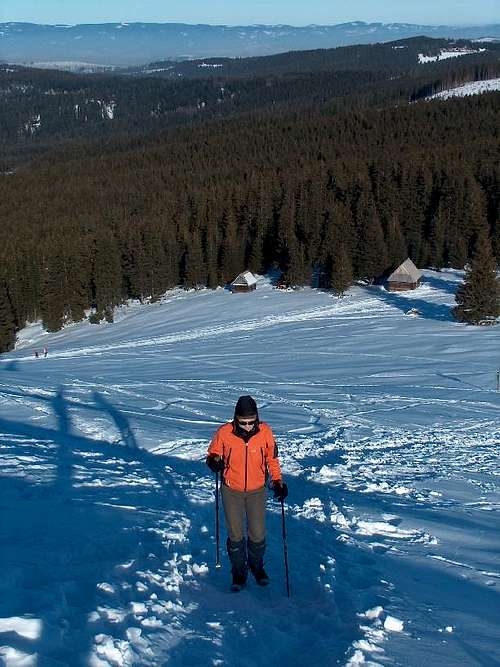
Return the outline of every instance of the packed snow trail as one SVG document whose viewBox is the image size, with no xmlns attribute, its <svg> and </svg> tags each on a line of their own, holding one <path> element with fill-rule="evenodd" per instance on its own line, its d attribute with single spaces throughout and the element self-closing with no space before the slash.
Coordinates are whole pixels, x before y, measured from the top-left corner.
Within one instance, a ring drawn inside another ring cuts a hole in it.
<svg viewBox="0 0 500 667">
<path fill-rule="evenodd" d="M 252 295 L 232 295 L 224 291 L 172 292 L 156 305 L 131 304 L 118 310 L 116 324 L 97 327 L 85 323 L 45 336 L 36 325 L 23 331 L 16 352 L 0 356 L 0 527 L 2 542 L 0 557 L 0 665 L 218 665 L 255 667 L 270 658 L 275 664 L 376 665 L 491 665 L 500 662 L 500 588 L 499 489 L 500 395 L 494 389 L 500 349 L 500 330 L 456 325 L 448 314 L 460 275 L 456 272 L 426 273 L 426 283 L 414 293 L 392 295 L 378 288 L 355 289 L 341 301 L 318 291 L 277 292 L 264 280 Z M 239 595 L 229 594 L 230 570 L 224 553 L 222 571 L 214 569 L 214 477 L 203 463 L 208 440 L 216 427 L 230 417 L 238 395 L 254 394 L 262 415 L 277 434 L 284 471 L 288 481 L 287 526 L 292 598 L 285 596 L 280 504 L 269 499 L 267 568 L 272 584 L 263 590 L 251 582 Z M 49 347 L 48 359 L 33 359 L 32 349 Z M 405 315 L 414 306 L 422 317 Z"/>
<path fill-rule="evenodd" d="M 21 652 L 40 646 L 38 658 L 70 665 L 85 664 L 85 655 L 92 654 L 91 664 L 156 664 L 168 658 L 176 664 L 200 664 L 209 641 L 225 664 L 257 664 L 263 644 L 256 645 L 254 635 L 265 635 L 271 643 L 283 648 L 279 637 L 302 626 L 312 638 L 318 633 L 316 655 L 325 658 L 336 650 L 340 657 L 350 637 L 347 633 L 343 645 L 325 639 L 318 629 L 336 621 L 332 584 L 325 594 L 320 583 L 312 590 L 310 580 L 296 584 L 296 600 L 285 600 L 279 561 L 279 541 L 270 539 L 277 561 L 269 567 L 274 579 L 272 591 L 258 590 L 250 585 L 241 600 L 228 595 L 229 572 L 208 571 L 207 562 L 213 563 L 213 481 L 200 461 L 185 460 L 71 435 L 64 395 L 56 394 L 52 401 L 60 423 L 59 431 L 2 420 L 0 424 L 6 479 L 2 497 L 8 544 L 2 558 L 5 580 L 23 591 L 19 600 L 2 601 L 1 610 L 10 609 L 11 634 L 18 635 L 11 649 Z M 26 631 L 12 618 L 19 618 L 21 613 L 39 621 L 39 635 L 26 644 Z M 247 657 L 240 662 L 242 636 L 248 638 Z M 18 478 L 16 472 L 23 463 L 30 468 L 26 479 Z M 278 515 L 269 521 L 272 532 L 279 536 Z M 308 561 L 320 573 L 318 553 Z M 223 635 L 227 639 L 222 650 L 217 649 Z M 305 650 L 298 637 L 297 654 Z M 322 578 L 331 581 L 332 572 L 325 572 Z M 278 661 L 283 657 L 281 648 L 275 656 Z M 284 618 L 275 626 L 275 615 Z"/>
</svg>

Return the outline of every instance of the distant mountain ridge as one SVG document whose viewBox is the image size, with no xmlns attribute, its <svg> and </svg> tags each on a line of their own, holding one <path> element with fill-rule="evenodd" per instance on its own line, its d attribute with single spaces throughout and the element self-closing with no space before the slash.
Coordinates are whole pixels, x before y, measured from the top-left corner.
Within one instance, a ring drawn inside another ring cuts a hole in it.
<svg viewBox="0 0 500 667">
<path fill-rule="evenodd" d="M 403 23 L 368 23 L 357 21 L 330 26 L 316 25 L 297 27 L 285 25 L 218 26 L 175 23 L 120 23 L 65 25 L 44 25 L 29 23 L 0 23 L 0 61 L 21 64 L 43 62 L 56 63 L 69 61 L 120 66 L 142 64 L 155 61 L 213 57 L 242 57 L 268 55 L 284 52 L 390 41 L 423 35 L 436 38 L 500 40 L 500 24 L 467 27 L 418 25 Z"/>
</svg>

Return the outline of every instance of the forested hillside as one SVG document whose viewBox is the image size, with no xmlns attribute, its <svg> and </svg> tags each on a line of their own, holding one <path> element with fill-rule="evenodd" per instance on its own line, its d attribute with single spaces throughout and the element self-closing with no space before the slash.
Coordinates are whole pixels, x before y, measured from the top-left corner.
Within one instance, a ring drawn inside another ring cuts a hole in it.
<svg viewBox="0 0 500 667">
<path fill-rule="evenodd" d="M 55 131 L 61 141 L 49 152 L 47 144 L 21 141 L 16 171 L 1 175 L 0 213 L 4 238 L 0 250 L 0 349 L 8 349 L 25 321 L 40 318 L 53 331 L 67 321 L 82 319 L 87 308 L 96 309 L 95 320 L 112 317 L 112 307 L 128 297 L 156 297 L 174 285 L 217 287 L 247 267 L 257 272 L 278 266 L 289 286 L 313 283 L 342 293 L 355 279 L 372 280 L 408 255 L 421 267 L 462 267 L 470 258 L 480 231 L 491 237 L 496 257 L 500 257 L 500 159 L 499 128 L 500 92 L 458 100 L 407 103 L 408 97 L 442 84 L 444 73 L 455 81 L 496 64 L 470 65 L 455 62 L 430 65 L 442 69 L 439 79 L 419 74 L 415 79 L 377 81 L 380 70 L 343 73 L 319 72 L 279 78 L 267 89 L 258 79 L 235 80 L 236 108 L 247 90 L 247 102 L 226 115 L 214 114 L 180 127 L 142 128 L 130 118 L 115 136 L 62 141 L 65 132 Z M 172 83 L 156 80 L 85 78 L 90 86 L 112 83 L 134 93 L 139 106 L 145 86 L 168 85 L 187 100 L 197 86 L 207 92 L 219 89 L 213 79 Z M 83 78 L 45 72 L 36 76 L 52 87 L 56 76 L 77 90 Z M 11 152 L 15 144 L 9 134 L 5 144 Z M 280 104 L 274 103 L 281 85 Z M 270 90 L 267 101 L 260 93 Z M 57 96 L 46 95 L 47 104 Z"/>
<path fill-rule="evenodd" d="M 3 155 L 0 171 L 11 170 L 21 161 L 53 149 L 55 143 L 75 138 L 88 140 L 97 137 L 151 133 L 170 127 L 203 123 L 215 118 L 233 117 L 243 113 L 268 110 L 274 113 L 301 113 L 310 109 L 317 110 L 335 104 L 336 109 L 355 109 L 392 104 L 404 104 L 463 83 L 500 76 L 500 44 L 428 39 L 422 37 L 384 44 L 290 53 L 260 58 L 216 59 L 178 63 L 155 63 L 144 69 L 121 75 L 77 75 L 65 72 L 4 66 L 0 68 L 0 146 Z M 443 53 L 458 53 L 460 57 L 421 63 L 419 57 L 437 58 Z"/>
<path fill-rule="evenodd" d="M 183 77 L 194 78 L 206 78 L 208 72 L 219 79 L 248 76 L 253 77 L 285 75 L 326 71 L 376 71 L 381 70 L 405 72 L 410 76 L 422 74 L 430 68 L 417 68 L 421 61 L 419 55 L 436 56 L 444 50 L 461 52 L 468 63 L 498 62 L 500 55 L 500 42 L 474 42 L 467 40 L 438 39 L 421 36 L 384 43 L 370 44 L 361 44 L 331 49 L 318 49 L 307 51 L 291 51 L 270 56 L 246 58 L 210 58 L 187 60 L 180 62 L 167 61 L 154 63 L 141 67 L 134 67 L 122 71 L 132 74 L 171 78 Z M 443 71 L 440 67 L 432 73 L 439 73 Z"/>
</svg>

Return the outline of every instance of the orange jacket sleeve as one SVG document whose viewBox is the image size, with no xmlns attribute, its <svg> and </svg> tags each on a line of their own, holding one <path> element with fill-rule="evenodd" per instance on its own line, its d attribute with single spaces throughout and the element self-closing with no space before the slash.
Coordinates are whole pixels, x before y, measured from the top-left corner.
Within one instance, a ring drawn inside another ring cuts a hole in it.
<svg viewBox="0 0 500 667">
<path fill-rule="evenodd" d="M 267 466 L 273 482 L 282 479 L 281 471 L 278 456 L 278 450 L 271 428 L 267 426 L 266 431 L 266 446 Z"/>
<path fill-rule="evenodd" d="M 213 455 L 218 455 L 222 457 L 224 452 L 224 447 L 220 432 L 220 427 L 215 433 L 209 446 L 207 453 L 208 456 Z"/>
</svg>

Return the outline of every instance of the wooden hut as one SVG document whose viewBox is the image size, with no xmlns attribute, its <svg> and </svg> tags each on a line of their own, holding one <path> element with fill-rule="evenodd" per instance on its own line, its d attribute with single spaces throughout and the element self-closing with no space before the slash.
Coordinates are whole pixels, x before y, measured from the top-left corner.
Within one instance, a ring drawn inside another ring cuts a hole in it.
<svg viewBox="0 0 500 667">
<path fill-rule="evenodd" d="M 400 291 L 417 289 L 416 288 L 421 284 L 422 274 L 412 261 L 412 260 L 408 258 L 387 278 L 386 287 L 389 291 Z"/>
<path fill-rule="evenodd" d="M 232 292 L 249 292 L 255 290 L 256 288 L 257 281 L 254 275 L 250 271 L 246 271 L 239 274 L 233 281 L 230 286 Z"/>
</svg>

